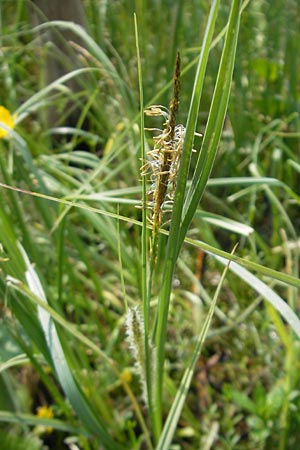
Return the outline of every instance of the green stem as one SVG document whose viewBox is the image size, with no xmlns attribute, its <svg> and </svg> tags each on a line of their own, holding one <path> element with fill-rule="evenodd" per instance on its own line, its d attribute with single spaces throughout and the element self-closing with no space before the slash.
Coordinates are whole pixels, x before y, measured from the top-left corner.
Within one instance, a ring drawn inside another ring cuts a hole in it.
<svg viewBox="0 0 300 450">
<path fill-rule="evenodd" d="M 147 182 L 146 177 L 142 176 L 142 233 L 141 240 L 142 252 L 142 265 L 141 288 L 143 308 L 144 324 L 144 336 L 145 358 L 145 372 L 146 376 L 147 398 L 150 422 L 154 435 L 157 439 L 157 433 L 154 416 L 153 406 L 152 381 L 151 358 L 149 344 L 149 325 L 150 311 L 151 289 L 151 281 L 148 285 L 148 243 L 147 212 Z M 134 15 L 135 35 L 138 71 L 140 102 L 140 129 L 141 151 L 141 160 L 145 162 L 145 148 L 144 125 L 144 110 L 143 87 L 143 83 L 141 66 L 137 18 L 136 14 Z"/>
<path fill-rule="evenodd" d="M 161 430 L 162 416 L 162 393 L 163 375 L 165 355 L 165 345 L 167 326 L 167 321 L 174 269 L 181 244 L 179 237 L 181 219 L 185 195 L 184 195 L 187 181 L 194 138 L 205 72 L 210 46 L 213 34 L 214 26 L 219 5 L 219 1 L 215 0 L 212 5 L 206 29 L 199 59 L 187 124 L 186 135 L 183 148 L 176 189 L 169 236 L 166 253 L 163 275 L 162 286 L 159 298 L 158 317 L 155 338 L 157 349 L 156 380 L 155 402 L 156 408 L 156 419 L 157 425 Z"/>
</svg>

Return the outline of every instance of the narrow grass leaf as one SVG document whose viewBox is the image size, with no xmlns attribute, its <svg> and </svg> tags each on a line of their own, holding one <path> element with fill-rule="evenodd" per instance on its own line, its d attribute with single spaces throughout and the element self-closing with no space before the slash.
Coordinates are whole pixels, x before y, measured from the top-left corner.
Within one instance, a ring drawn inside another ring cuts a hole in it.
<svg viewBox="0 0 300 450">
<path fill-rule="evenodd" d="M 5 371 L 6 370 L 17 366 L 26 364 L 30 362 L 30 360 L 27 355 L 23 353 L 24 354 L 20 354 L 0 363 L 0 373 Z M 38 359 L 38 355 L 36 355 L 37 357 Z"/>
<path fill-rule="evenodd" d="M 147 217 L 147 181 L 145 176 L 142 176 L 142 225 L 141 248 L 141 292 L 143 308 L 144 330 L 145 367 L 147 395 L 147 400 L 149 412 L 149 416 L 152 429 L 155 430 L 155 420 L 153 411 L 152 390 L 152 379 L 151 360 L 149 344 L 149 332 L 150 310 L 150 292 L 148 292 L 148 262 L 148 240 Z M 137 17 L 138 16 L 134 15 L 135 35 L 138 70 L 139 91 L 140 109 L 140 138 L 141 148 L 140 152 L 142 165 L 146 159 L 144 125 L 144 110 L 143 87 L 143 83 L 141 63 Z"/>
<path fill-rule="evenodd" d="M 53 419 L 42 418 L 35 415 L 28 414 L 24 413 L 14 413 L 7 411 L 0 411 L 0 422 L 15 424 L 25 426 L 42 426 L 47 428 L 51 428 L 73 434 L 79 434 L 89 436 L 86 430 L 71 425 L 64 421 Z"/>
<path fill-rule="evenodd" d="M 162 385 L 165 353 L 165 344 L 170 295 L 171 293 L 173 273 L 179 249 L 178 239 L 186 186 L 196 126 L 205 73 L 216 18 L 219 5 L 219 1 L 214 1 L 212 4 L 209 17 L 200 54 L 188 118 L 186 134 L 184 141 L 181 161 L 178 176 L 173 210 L 164 268 L 163 271 L 163 282 L 160 294 L 159 302 L 157 326 L 155 339 L 157 348 L 157 363 L 156 386 L 155 400 L 157 420 L 161 420 Z"/>
<path fill-rule="evenodd" d="M 283 182 L 275 178 L 269 177 L 232 177 L 228 178 L 210 178 L 207 184 L 212 187 L 225 186 L 230 186 L 245 185 L 249 186 L 265 184 L 271 186 L 284 186 Z"/>
<path fill-rule="evenodd" d="M 283 283 L 286 285 L 294 286 L 300 289 L 300 279 L 290 275 L 267 267 L 244 258 L 241 258 L 235 255 L 231 255 L 227 252 L 219 249 L 201 241 L 185 237 L 184 241 L 189 244 L 201 249 L 206 252 L 226 258 L 228 260 L 234 261 L 238 263 L 242 266 L 261 274 Z M 46 199 L 55 202 L 82 209 L 129 223 L 139 226 L 142 226 L 142 222 L 135 219 L 97 208 L 47 195 L 10 186 L 0 182 L 0 186 L 20 193 Z M 166 230 L 161 229 L 160 232 L 167 235 L 170 233 Z M 17 277 L 22 279 L 22 274 Z M 153 228 L 149 224 L 147 228 Z M 1 217 L 1 207 L 0 209 L 0 219 Z"/>
<path fill-rule="evenodd" d="M 122 96 L 129 106 L 131 103 L 131 93 L 125 81 L 119 74 L 109 58 L 102 49 L 93 39 L 82 26 L 73 22 L 56 20 L 56 21 L 47 22 L 39 25 L 33 29 L 37 32 L 50 28 L 55 28 L 63 30 L 68 30 L 77 35 L 85 47 L 84 50 L 90 52 L 93 57 L 96 58 L 98 65 L 101 65 L 101 70 L 105 69 L 106 75 L 116 84 L 118 92 L 121 92 Z"/>
<path fill-rule="evenodd" d="M 15 123 L 18 124 L 23 120 L 31 113 L 44 106 L 45 105 L 41 101 L 45 99 L 50 92 L 57 89 L 68 81 L 83 74 L 98 72 L 99 74 L 99 68 L 81 68 L 83 69 L 78 69 L 68 73 L 69 74 L 64 75 L 52 82 L 32 96 L 18 108 L 15 112 L 17 116 Z"/>
<path fill-rule="evenodd" d="M 182 223 L 180 233 L 180 241 L 182 243 L 204 191 L 214 163 L 222 131 L 229 99 L 236 50 L 240 19 L 240 0 L 234 0 L 232 4 L 226 37 L 217 78 L 216 85 L 209 114 L 206 128 L 200 152 L 192 179 L 191 185 L 188 191 L 184 207 Z"/>
<path fill-rule="evenodd" d="M 43 308 L 38 306 L 38 316 L 46 338 L 56 372 L 61 385 L 67 397 L 78 416 L 89 430 L 100 438 L 102 445 L 108 450 L 120 450 L 124 448 L 114 441 L 108 433 L 104 423 L 102 423 L 101 419 L 97 416 L 88 402 L 73 376 L 65 355 L 64 350 L 62 345 L 54 323 L 49 313 Z M 26 280 L 31 291 L 44 302 L 48 303 L 39 279 L 22 247 L 20 248 L 26 267 Z"/>
<path fill-rule="evenodd" d="M 277 310 L 285 321 L 289 324 L 297 336 L 300 339 L 300 320 L 293 310 L 291 308 L 281 297 L 262 281 L 254 275 L 247 270 L 233 261 L 230 265 L 230 270 L 234 273 L 252 288 L 257 292 Z M 227 264 L 227 260 L 224 258 L 219 256 L 213 255 L 215 258 L 223 264 Z"/>
<path fill-rule="evenodd" d="M 227 230 L 244 236 L 248 236 L 254 232 L 253 228 L 249 226 L 234 220 L 215 214 L 204 211 L 197 211 L 195 214 L 195 218 L 199 218 L 199 219 L 218 227 L 219 228 Z"/>
<path fill-rule="evenodd" d="M 240 265 L 247 268 L 252 270 L 262 275 L 266 276 L 284 284 L 300 288 L 300 279 L 290 275 L 286 273 L 280 272 L 270 268 L 254 262 L 247 259 L 236 256 L 205 243 L 201 241 L 194 240 L 190 238 L 185 238 L 185 242 L 199 248 L 207 253 L 224 258 L 227 260 L 234 261 Z"/>
<path fill-rule="evenodd" d="M 184 406 L 195 368 L 200 355 L 206 337 L 208 332 L 222 285 L 229 267 L 230 262 L 228 262 L 223 272 L 212 301 L 201 331 L 198 337 L 191 360 L 183 376 L 175 398 L 166 421 L 159 441 L 156 450 L 168 450 L 172 442 L 181 413 Z"/>
</svg>

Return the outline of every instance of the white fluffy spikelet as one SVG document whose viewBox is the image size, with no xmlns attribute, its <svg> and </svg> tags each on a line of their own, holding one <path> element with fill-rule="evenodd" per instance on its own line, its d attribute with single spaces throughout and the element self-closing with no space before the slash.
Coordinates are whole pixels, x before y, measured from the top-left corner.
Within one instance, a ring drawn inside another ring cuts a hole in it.
<svg viewBox="0 0 300 450">
<path fill-rule="evenodd" d="M 135 366 L 139 375 L 144 400 L 147 405 L 147 394 L 146 371 L 146 357 L 145 352 L 144 329 L 144 322 L 141 314 L 138 307 L 128 308 L 128 310 L 125 323 L 126 327 L 127 339 L 129 343 L 129 347 L 134 358 L 135 362 Z M 155 351 L 154 346 L 149 343 L 150 358 L 151 362 L 151 372 L 155 374 L 154 368 L 155 360 Z M 153 386 L 152 391 L 153 393 Z"/>
</svg>

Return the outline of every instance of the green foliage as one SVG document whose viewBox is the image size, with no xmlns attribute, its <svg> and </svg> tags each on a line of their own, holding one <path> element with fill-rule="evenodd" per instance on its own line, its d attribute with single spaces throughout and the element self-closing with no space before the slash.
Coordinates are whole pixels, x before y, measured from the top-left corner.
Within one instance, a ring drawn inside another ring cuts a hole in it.
<svg viewBox="0 0 300 450">
<path fill-rule="evenodd" d="M 8 432 L 0 431 L 1 446 L 7 450 L 25 450 L 29 449 L 36 450 L 42 450 L 42 444 L 40 440 L 36 437 L 32 436 L 24 436 L 11 433 L 13 432 Z"/>
<path fill-rule="evenodd" d="M 103 2 L 92 0 L 83 1 L 88 23 L 87 31 L 72 22 L 47 22 L 33 30 L 24 1 L 0 1 L 1 24 L 0 79 L 1 104 L 17 115 L 10 137 L 0 140 L 0 289 L 1 299 L 0 420 L 8 430 L 0 436 L 5 448 L 63 448 L 77 446 L 85 450 L 112 449 L 179 449 L 297 450 L 299 440 L 299 333 L 299 226 L 299 150 L 299 6 L 297 0 L 255 1 L 150 1 L 146 0 Z M 151 261 L 151 224 L 148 210 L 150 181 L 140 170 L 153 146 L 153 137 L 144 127 L 164 128 L 159 117 L 144 117 L 143 110 L 154 104 L 168 107 L 171 101 L 174 66 L 178 49 L 181 56 L 181 91 L 177 123 L 186 128 L 173 203 L 165 202 L 157 242 L 157 259 Z M 48 45 L 39 46 L 39 38 L 52 30 L 61 36 L 70 31 L 80 42 L 79 46 L 65 42 L 73 56 L 65 56 L 66 72 L 49 84 L 44 83 L 43 65 L 50 51 L 62 58 L 58 50 Z M 142 362 L 137 371 L 126 338 L 126 319 L 132 310 L 141 321 L 138 333 Z M 54 413 L 54 417 L 37 415 L 41 406 Z M 49 111 L 57 111 L 54 122 L 47 124 Z"/>
</svg>

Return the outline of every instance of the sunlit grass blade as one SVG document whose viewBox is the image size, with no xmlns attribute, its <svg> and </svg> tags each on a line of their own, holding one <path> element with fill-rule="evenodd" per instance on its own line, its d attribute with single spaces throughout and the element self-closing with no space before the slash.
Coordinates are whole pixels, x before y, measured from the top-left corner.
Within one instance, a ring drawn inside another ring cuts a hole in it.
<svg viewBox="0 0 300 450">
<path fill-rule="evenodd" d="M 213 255 L 218 256 L 227 260 L 233 261 L 244 267 L 275 280 L 284 284 L 300 288 L 300 279 L 286 273 L 280 272 L 273 269 L 254 262 L 247 259 L 236 256 L 212 246 L 204 242 L 195 240 L 190 238 L 185 238 L 185 242 L 203 250 L 205 252 Z"/>
<path fill-rule="evenodd" d="M 20 354 L 6 361 L 1 361 L 0 366 L 0 373 L 12 367 L 16 367 L 16 366 L 25 364 L 29 362 L 30 360 L 26 354 Z"/>
<path fill-rule="evenodd" d="M 64 391 L 71 404 L 78 416 L 89 430 L 100 438 L 101 441 L 107 450 L 121 450 L 123 447 L 114 441 L 108 433 L 105 425 L 93 410 L 76 381 L 72 373 L 69 365 L 55 325 L 50 315 L 46 310 L 39 306 L 38 309 L 38 315 L 46 340 L 50 352 L 57 376 Z M 30 263 L 24 250 L 20 247 L 21 252 L 26 266 L 26 278 L 29 288 L 36 297 L 40 298 L 42 302 L 47 303 L 46 297 L 37 274 Z"/>
<path fill-rule="evenodd" d="M 279 295 L 266 284 L 257 277 L 244 268 L 238 264 L 233 261 L 230 265 L 229 269 L 233 272 L 240 278 L 257 292 L 263 296 L 265 300 L 269 302 L 280 314 L 284 320 L 288 323 L 295 333 L 299 339 L 300 337 L 300 320 L 299 318 L 288 304 L 287 302 L 282 299 Z M 214 257 L 224 265 L 228 263 L 226 259 L 219 256 L 214 255 Z"/>
<path fill-rule="evenodd" d="M 288 285 L 294 286 L 300 288 L 300 279 L 284 273 L 262 265 L 245 258 L 241 258 L 235 255 L 231 255 L 227 252 L 201 241 L 200 241 L 185 237 L 185 242 L 201 249 L 206 252 L 223 257 L 229 260 L 234 261 L 247 268 L 261 274 Z M 24 194 L 30 195 L 55 202 L 74 207 L 109 217 L 142 227 L 142 222 L 132 218 L 124 216 L 98 208 L 66 200 L 32 191 L 27 191 L 23 189 L 13 187 L 0 182 L 0 186 Z M 161 230 L 161 234 L 170 234 L 165 230 Z M 152 226 L 146 225 L 150 228 Z"/>
<path fill-rule="evenodd" d="M 233 232 L 244 236 L 248 236 L 255 231 L 253 228 L 249 226 L 239 222 L 220 215 L 209 213 L 205 211 L 196 211 L 195 218 L 197 218 L 221 229 L 227 230 L 233 233 Z"/>
<path fill-rule="evenodd" d="M 65 421 L 56 419 L 49 419 L 38 417 L 37 415 L 33 415 L 24 413 L 14 413 L 7 411 L 0 411 L 0 422 L 7 423 L 15 424 L 25 426 L 42 426 L 46 428 L 52 428 L 58 430 L 63 431 L 74 434 L 79 434 L 89 436 L 86 430 L 82 428 L 82 429 L 69 424 Z"/>
</svg>

